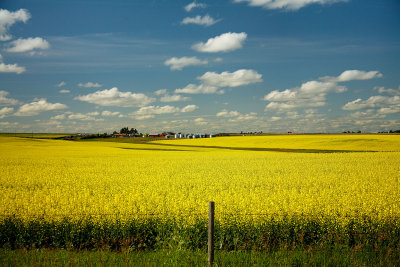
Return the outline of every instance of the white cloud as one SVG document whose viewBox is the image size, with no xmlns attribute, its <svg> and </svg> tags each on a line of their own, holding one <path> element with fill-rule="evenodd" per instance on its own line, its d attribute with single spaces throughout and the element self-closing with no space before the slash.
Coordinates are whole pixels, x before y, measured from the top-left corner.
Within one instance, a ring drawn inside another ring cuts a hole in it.
<svg viewBox="0 0 400 267">
<path fill-rule="evenodd" d="M 348 89 L 344 86 L 338 85 L 337 83 L 327 79 L 323 81 L 309 81 L 304 83 L 299 87 L 288 89 L 281 91 L 275 90 L 271 92 L 264 96 L 263 100 L 271 102 L 265 107 L 265 111 L 273 110 L 280 113 L 285 112 L 289 110 L 304 107 L 321 107 L 326 105 L 326 95 L 331 92 L 340 93 L 345 91 Z"/>
<path fill-rule="evenodd" d="M 237 111 L 229 111 L 225 109 L 224 109 L 216 114 L 217 117 L 223 117 L 232 118 L 228 120 L 231 122 L 235 122 L 253 120 L 257 118 L 256 116 L 258 114 L 253 112 L 246 114 L 242 114 Z"/>
<path fill-rule="evenodd" d="M 240 115 L 241 114 L 237 111 L 228 111 L 225 109 L 221 111 L 216 114 L 217 117 L 235 117 Z"/>
<path fill-rule="evenodd" d="M 270 118 L 270 121 L 275 122 L 273 121 L 278 121 L 282 119 L 281 117 L 273 116 Z"/>
<path fill-rule="evenodd" d="M 189 97 L 185 97 L 181 95 L 165 95 L 160 98 L 160 102 L 173 102 L 184 101 L 188 101 L 192 99 Z"/>
<path fill-rule="evenodd" d="M 278 9 L 297 10 L 310 4 L 315 4 L 317 3 L 322 5 L 325 4 L 331 4 L 339 2 L 345 2 L 349 0 L 234 0 L 235 3 L 245 2 L 249 3 L 250 6 L 257 6 L 262 7 L 266 9 Z"/>
<path fill-rule="evenodd" d="M 357 110 L 369 108 L 376 109 L 380 108 L 386 114 L 393 113 L 397 113 L 395 112 L 390 112 L 390 109 L 397 110 L 399 109 L 400 105 L 400 96 L 386 97 L 388 96 L 372 96 L 367 99 L 368 100 L 357 99 L 353 101 L 349 102 L 342 107 L 343 110 Z"/>
<path fill-rule="evenodd" d="M 120 112 L 119 112 L 104 111 L 100 114 L 103 116 L 108 117 L 112 117 L 120 115 Z"/>
<path fill-rule="evenodd" d="M 89 121 L 93 121 L 97 119 L 96 118 L 89 114 L 75 113 L 73 114 L 68 115 L 68 119 L 73 120 Z"/>
<path fill-rule="evenodd" d="M 383 87 L 377 87 L 373 89 L 379 90 L 378 91 L 379 93 L 393 95 L 400 95 L 400 87 L 399 85 L 397 89 L 386 89 Z"/>
<path fill-rule="evenodd" d="M 197 78 L 205 84 L 218 87 L 236 87 L 253 83 L 262 82 L 262 75 L 253 70 L 245 69 L 241 69 L 231 73 L 229 72 L 223 72 L 219 74 L 214 72 L 207 72 L 201 76 Z"/>
<path fill-rule="evenodd" d="M 0 72 L 9 73 L 15 73 L 20 74 L 26 71 L 27 70 L 23 67 L 21 67 L 16 64 L 7 64 L 3 63 L 3 58 L 1 54 L 0 55 Z"/>
<path fill-rule="evenodd" d="M 256 115 L 258 114 L 254 112 L 251 112 L 251 113 L 240 115 L 238 117 L 230 119 L 229 121 L 232 122 L 237 122 L 253 120 L 257 119 Z"/>
<path fill-rule="evenodd" d="M 21 39 L 21 38 L 11 42 L 12 47 L 11 47 L 5 50 L 8 52 L 27 52 L 32 51 L 36 49 L 47 50 L 50 46 L 50 45 L 47 41 L 42 38 L 38 37 L 35 38 L 33 38 Z"/>
<path fill-rule="evenodd" d="M 190 66 L 194 66 L 207 65 L 209 61 L 205 60 L 201 60 L 196 57 L 183 57 L 179 58 L 175 57 L 172 57 L 164 62 L 164 65 L 169 66 L 171 70 L 181 70 L 185 67 Z"/>
<path fill-rule="evenodd" d="M 8 64 L 0 63 L 0 72 L 9 73 L 15 73 L 20 74 L 26 71 L 25 67 L 18 66 L 17 64 Z"/>
<path fill-rule="evenodd" d="M 262 75 L 253 70 L 242 69 L 234 72 L 223 72 L 219 74 L 214 72 L 207 72 L 201 76 L 196 78 L 202 82 L 200 85 L 190 84 L 183 88 L 177 89 L 176 88 L 175 93 L 200 94 L 223 94 L 224 90 L 219 89 L 222 87 L 236 87 L 253 83 L 262 82 Z"/>
<path fill-rule="evenodd" d="M 197 118 L 195 119 L 194 120 L 195 124 L 198 125 L 206 125 L 209 123 L 203 118 Z"/>
<path fill-rule="evenodd" d="M 156 95 L 162 95 L 167 94 L 167 89 L 161 89 L 156 91 L 153 93 Z"/>
<path fill-rule="evenodd" d="M 10 11 L 4 9 L 0 9 L 0 41 L 7 41 L 9 40 L 13 37 L 7 33 L 8 29 L 15 23 L 19 21 L 26 23 L 30 18 L 31 16 L 28 10 L 24 9 L 20 9 L 14 12 L 10 12 Z"/>
<path fill-rule="evenodd" d="M 206 43 L 201 42 L 193 45 L 192 48 L 193 49 L 200 52 L 214 53 L 219 52 L 227 52 L 236 50 L 242 48 L 243 44 L 247 37 L 247 35 L 245 32 L 239 33 L 235 33 L 230 32 L 219 35 L 213 38 L 208 39 Z"/>
<path fill-rule="evenodd" d="M 165 106 L 150 106 L 142 107 L 138 110 L 137 111 L 132 113 L 132 115 L 134 115 L 137 120 L 142 120 L 146 119 L 153 118 L 157 115 L 166 114 L 177 113 L 181 113 L 191 112 L 199 108 L 195 105 L 188 105 L 182 108 L 177 107 L 168 105 Z"/>
<path fill-rule="evenodd" d="M 326 105 L 326 95 L 331 92 L 340 93 L 348 89 L 344 86 L 338 85 L 339 82 L 346 82 L 354 80 L 365 80 L 382 77 L 382 74 L 378 71 L 346 70 L 336 77 L 328 76 L 319 78 L 320 81 L 311 81 L 304 83 L 299 87 L 282 91 L 275 90 L 264 96 L 263 100 L 271 102 L 266 106 L 265 111 L 274 110 L 278 112 L 283 112 L 302 107 L 320 107 Z M 359 99 L 345 105 L 342 109 L 352 109 L 359 108 L 366 103 L 358 103 Z"/>
<path fill-rule="evenodd" d="M 70 90 L 64 89 L 60 90 L 59 89 L 59 93 L 65 94 L 70 93 Z"/>
<path fill-rule="evenodd" d="M 139 93 L 125 92 L 121 92 L 115 87 L 108 90 L 99 91 L 86 95 L 76 97 L 75 99 L 86 102 L 103 106 L 110 106 L 131 107 L 141 107 L 149 104 L 155 101 L 155 99 L 147 96 L 145 94 Z"/>
<path fill-rule="evenodd" d="M 78 85 L 79 87 L 92 88 L 97 88 L 102 86 L 102 84 L 98 83 L 88 82 L 86 83 L 79 83 Z"/>
<path fill-rule="evenodd" d="M 17 116 L 33 116 L 45 111 L 50 111 L 64 109 L 69 108 L 65 105 L 60 103 L 48 103 L 46 99 L 39 99 L 39 100 L 26 104 L 22 105 L 14 115 Z"/>
<path fill-rule="evenodd" d="M 64 81 L 62 81 L 55 86 L 60 87 L 62 87 L 66 85 L 66 82 Z"/>
<path fill-rule="evenodd" d="M 200 3 L 196 3 L 195 1 L 189 4 L 184 7 L 187 12 L 190 12 L 192 9 L 197 8 L 205 8 L 206 6 L 206 4 Z"/>
<path fill-rule="evenodd" d="M 182 20 L 181 24 L 194 24 L 206 26 L 210 26 L 220 21 L 221 20 L 216 20 L 210 16 L 208 15 L 202 16 L 198 15 L 195 17 L 187 17 Z"/>
<path fill-rule="evenodd" d="M 346 82 L 356 80 L 367 80 L 377 78 L 381 78 L 383 75 L 378 71 L 370 71 L 350 70 L 346 70 L 338 76 L 334 77 L 328 76 L 319 78 L 324 81 L 331 82 Z"/>
<path fill-rule="evenodd" d="M 0 110 L 0 119 L 4 118 L 10 114 L 14 111 L 14 108 L 5 107 L 1 109 Z"/>
<path fill-rule="evenodd" d="M 180 112 L 180 109 L 177 107 L 166 105 L 168 106 L 146 106 L 141 108 L 137 111 L 132 114 L 136 116 L 135 118 L 139 120 L 142 120 L 152 118 L 155 116 L 153 115 L 167 114 Z"/>
<path fill-rule="evenodd" d="M 49 119 L 52 120 L 64 120 L 66 118 L 66 114 L 61 114 L 59 115 L 53 116 Z"/>
<path fill-rule="evenodd" d="M 219 89 L 218 87 L 214 86 L 207 85 L 203 84 L 198 85 L 192 84 L 190 84 L 185 87 L 180 89 L 176 89 L 175 92 L 176 93 L 198 94 L 222 94 L 225 92 L 224 91 Z"/>
<path fill-rule="evenodd" d="M 0 91 L 0 105 L 4 106 L 13 105 L 17 105 L 21 103 L 17 100 L 11 98 L 7 98 L 7 97 L 9 94 L 8 92 L 4 91 Z"/>
<path fill-rule="evenodd" d="M 183 113 L 189 112 L 193 112 L 193 111 L 198 109 L 198 107 L 199 106 L 195 105 L 191 104 L 193 105 L 188 105 L 184 107 L 179 111 Z"/>
</svg>

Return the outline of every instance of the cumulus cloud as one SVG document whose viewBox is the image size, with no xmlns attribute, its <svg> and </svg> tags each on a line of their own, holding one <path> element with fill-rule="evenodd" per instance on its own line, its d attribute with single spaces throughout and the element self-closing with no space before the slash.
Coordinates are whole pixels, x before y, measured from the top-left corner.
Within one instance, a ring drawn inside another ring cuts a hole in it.
<svg viewBox="0 0 400 267">
<path fill-rule="evenodd" d="M 39 100 L 26 104 L 22 105 L 14 115 L 17 116 L 32 116 L 37 115 L 42 112 L 49 111 L 64 109 L 68 108 L 65 104 L 57 103 L 50 103 L 45 99 L 39 99 Z"/>
<path fill-rule="evenodd" d="M 256 116 L 258 114 L 253 112 L 246 114 L 241 114 L 240 112 L 236 111 L 229 111 L 225 109 L 224 109 L 216 114 L 217 117 L 223 117 L 230 118 L 229 121 L 231 122 L 235 122 L 253 120 L 257 118 Z"/>
<path fill-rule="evenodd" d="M 193 45 L 191 48 L 199 52 L 215 53 L 218 52 L 227 52 L 236 50 L 242 48 L 243 44 L 247 37 L 247 35 L 245 32 L 239 33 L 235 33 L 230 32 L 219 35 L 213 38 L 208 39 L 208 41 L 204 43 L 202 42 Z"/>
<path fill-rule="evenodd" d="M 26 71 L 25 67 L 18 66 L 17 64 L 10 64 L 0 63 L 0 72 L 9 73 L 15 73 L 20 74 Z"/>
<path fill-rule="evenodd" d="M 183 88 L 177 89 L 176 88 L 175 93 L 200 94 L 223 94 L 225 91 L 219 88 L 224 87 L 236 87 L 246 85 L 253 83 L 262 82 L 262 75 L 253 70 L 242 69 L 234 72 L 221 72 L 223 73 L 208 72 L 197 78 L 202 83 L 198 85 L 190 84 Z"/>
<path fill-rule="evenodd" d="M 193 111 L 198 109 L 198 107 L 199 106 L 195 105 L 191 104 L 193 105 L 188 105 L 184 107 L 179 111 L 183 113 L 189 112 L 193 112 Z"/>
<path fill-rule="evenodd" d="M 73 120 L 90 121 L 95 121 L 96 119 L 97 118 L 93 117 L 94 116 L 97 114 L 92 115 L 94 114 L 86 114 L 78 113 L 74 113 L 69 115 L 68 114 L 68 119 Z"/>
<path fill-rule="evenodd" d="M 336 77 L 327 76 L 319 78 L 321 79 L 321 80 L 329 82 L 346 82 L 354 80 L 367 80 L 377 78 L 381 78 L 383 75 L 378 71 L 370 71 L 350 70 L 346 70 L 338 76 Z"/>
<path fill-rule="evenodd" d="M 357 99 L 353 101 L 349 102 L 342 107 L 343 110 L 358 110 L 370 108 L 373 109 L 382 109 L 382 111 L 386 114 L 392 113 L 396 113 L 397 111 L 400 107 L 400 96 L 395 96 L 391 97 L 385 96 L 381 96 L 377 95 L 379 96 L 372 96 L 367 99 L 368 100 Z M 392 110 L 395 112 L 390 112 L 390 110 Z"/>
<path fill-rule="evenodd" d="M 196 118 L 195 120 L 194 118 L 194 123 L 197 125 L 206 125 L 209 123 L 203 118 Z"/>
<path fill-rule="evenodd" d="M 3 58 L 1 54 L 0 55 L 0 72 L 9 73 L 15 73 L 20 74 L 26 71 L 27 70 L 23 67 L 21 67 L 16 64 L 7 64 L 3 63 Z"/>
<path fill-rule="evenodd" d="M 198 85 L 192 84 L 188 84 L 186 87 L 178 89 L 175 90 L 175 93 L 197 94 L 223 94 L 224 92 L 224 90 L 220 90 L 218 87 L 214 86 L 207 85 L 203 84 Z"/>
<path fill-rule="evenodd" d="M 119 112 L 104 111 L 100 114 L 103 116 L 108 117 L 112 117 L 120 115 L 120 112 Z"/>
<path fill-rule="evenodd" d="M 86 102 L 103 106 L 108 106 L 131 107 L 141 107 L 149 104 L 155 101 L 155 99 L 147 96 L 144 94 L 140 93 L 124 92 L 120 92 L 117 87 L 113 87 L 113 88 L 95 92 L 90 94 L 76 97 L 75 99 Z"/>
<path fill-rule="evenodd" d="M 59 93 L 65 94 L 70 93 L 70 90 L 65 89 L 61 89 L 60 91 L 59 89 Z"/>
<path fill-rule="evenodd" d="M 10 114 L 14 111 L 14 108 L 5 107 L 1 109 L 0 110 L 0 119 L 4 118 Z"/>
<path fill-rule="evenodd" d="M 207 65 L 209 61 L 205 60 L 201 60 L 196 57 L 183 57 L 179 58 L 175 57 L 172 57 L 164 62 L 165 67 L 166 66 L 169 66 L 171 70 L 181 70 L 185 67 L 190 66 L 194 66 Z"/>
<path fill-rule="evenodd" d="M 228 111 L 225 109 L 223 109 L 223 110 L 217 113 L 216 116 L 219 117 L 235 117 L 240 115 L 241 114 L 237 111 Z"/>
<path fill-rule="evenodd" d="M 185 97 L 181 95 L 169 95 L 167 94 L 165 95 L 160 98 L 160 102 L 171 102 L 188 101 L 192 99 L 189 97 Z"/>
<path fill-rule="evenodd" d="M 310 82 L 303 83 L 301 86 L 292 89 L 288 89 L 281 91 L 275 90 L 271 92 L 264 96 L 263 100 L 271 102 L 266 106 L 265 111 L 274 110 L 279 112 L 283 112 L 292 109 L 303 107 L 320 107 L 326 105 L 326 95 L 331 92 L 341 93 L 347 90 L 346 86 L 341 86 L 333 82 L 308 81 Z"/>
<path fill-rule="evenodd" d="M 164 106 L 150 106 L 142 107 L 137 111 L 131 114 L 134 115 L 137 120 L 142 120 L 146 119 L 153 118 L 157 115 L 165 114 L 178 113 L 182 112 L 183 113 L 187 112 L 191 112 L 199 108 L 195 105 L 188 105 L 182 108 L 177 107 L 168 105 Z"/>
<path fill-rule="evenodd" d="M 278 9 L 297 10 L 310 4 L 315 4 L 317 3 L 322 5 L 327 4 L 331 4 L 339 2 L 345 2 L 349 0 L 234 0 L 235 3 L 245 2 L 252 6 L 262 7 L 266 9 Z"/>
<path fill-rule="evenodd" d="M 162 95 L 161 99 L 160 97 L 160 102 L 172 102 L 187 101 L 192 99 L 189 97 L 185 97 L 181 95 L 169 95 L 166 89 L 162 89 L 154 92 L 155 95 Z"/>
<path fill-rule="evenodd" d="M 265 107 L 265 111 L 273 110 L 279 112 L 284 112 L 293 109 L 304 107 L 320 107 L 326 105 L 326 95 L 331 92 L 340 93 L 347 90 L 346 86 L 337 85 L 341 82 L 346 82 L 354 80 L 366 80 L 383 77 L 379 71 L 377 71 L 346 70 L 336 77 L 334 76 L 326 76 L 319 78 L 319 81 L 311 81 L 304 83 L 299 87 L 288 89 L 282 91 L 274 90 L 264 96 L 263 100 L 271 102 Z M 344 109 L 352 109 L 356 107 L 361 107 L 359 100 L 355 100 L 356 102 L 349 103 L 342 108 Z"/>
<path fill-rule="evenodd" d="M 229 119 L 230 122 L 237 122 L 253 120 L 257 119 L 257 113 L 253 112 L 250 113 L 241 115 L 240 115 L 235 118 Z"/>
<path fill-rule="evenodd" d="M 387 89 L 383 87 L 377 87 L 373 89 L 377 90 L 380 93 L 384 94 L 395 95 L 400 95 L 400 87 L 399 85 L 397 89 Z"/>
<path fill-rule="evenodd" d="M 167 89 L 161 89 L 156 91 L 153 93 L 156 95 L 162 95 L 167 94 Z"/>
<path fill-rule="evenodd" d="M 21 103 L 17 100 L 10 98 L 6 97 L 10 94 L 8 92 L 4 91 L 0 91 L 0 104 L 1 106 L 16 105 L 20 104 Z"/>
<path fill-rule="evenodd" d="M 11 47 L 5 50 L 8 52 L 20 53 L 21 52 L 27 52 L 39 49 L 41 50 L 45 50 L 49 48 L 51 46 L 50 45 L 47 41 L 42 38 L 38 37 L 34 38 L 21 39 L 18 39 L 10 43 Z"/>
<path fill-rule="evenodd" d="M 86 83 L 79 83 L 78 85 L 79 87 L 92 88 L 97 88 L 102 86 L 102 84 L 98 83 L 88 82 Z"/>
<path fill-rule="evenodd" d="M 191 3 L 185 6 L 184 9 L 188 12 L 189 12 L 195 8 L 205 8 L 206 6 L 206 4 L 202 3 L 198 3 L 194 1 L 194 2 Z"/>
<path fill-rule="evenodd" d="M 61 114 L 59 115 L 53 116 L 49 119 L 52 120 L 64 120 L 66 118 L 66 114 Z"/>
<path fill-rule="evenodd" d="M 10 12 L 10 11 L 4 9 L 0 9 L 0 41 L 6 41 L 11 40 L 12 36 L 8 34 L 8 29 L 15 23 L 20 21 L 26 23 L 31 17 L 31 16 L 28 10 L 24 9 L 20 9 L 14 12 Z"/>
<path fill-rule="evenodd" d="M 223 72 L 219 74 L 214 72 L 207 72 L 201 76 L 197 78 L 205 84 L 218 87 L 236 87 L 244 85 L 252 84 L 253 83 L 262 82 L 262 75 L 253 70 L 245 69 L 241 69 L 234 72 Z"/>
<path fill-rule="evenodd" d="M 210 16 L 208 15 L 202 16 L 198 15 L 194 17 L 187 17 L 182 20 L 181 24 L 194 24 L 206 26 L 210 26 L 220 21 L 221 20 L 216 20 Z"/>
</svg>

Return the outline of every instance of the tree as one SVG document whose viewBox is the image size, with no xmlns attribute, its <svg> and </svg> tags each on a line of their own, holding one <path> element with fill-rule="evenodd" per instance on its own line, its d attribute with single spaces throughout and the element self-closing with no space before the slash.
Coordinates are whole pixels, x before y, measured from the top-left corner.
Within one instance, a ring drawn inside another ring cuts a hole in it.
<svg viewBox="0 0 400 267">
<path fill-rule="evenodd" d="M 121 127 L 120 134 L 127 134 L 129 130 L 129 128 L 127 127 L 123 127 L 122 129 Z"/>
</svg>

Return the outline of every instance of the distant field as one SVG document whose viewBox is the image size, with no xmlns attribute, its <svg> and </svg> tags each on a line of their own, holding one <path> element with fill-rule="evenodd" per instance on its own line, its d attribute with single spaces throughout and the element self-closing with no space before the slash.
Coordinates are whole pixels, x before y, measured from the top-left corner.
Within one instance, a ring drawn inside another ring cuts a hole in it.
<svg viewBox="0 0 400 267">
<path fill-rule="evenodd" d="M 221 137 L 208 139 L 155 141 L 148 143 L 129 143 L 94 141 L 80 142 L 12 137 L 0 137 L 0 189 L 2 193 L 0 200 L 0 246 L 22 247 L 34 245 L 48 247 L 101 247 L 105 244 L 115 248 L 134 245 L 136 249 L 169 247 L 204 248 L 208 201 L 215 201 L 218 230 L 217 246 L 222 249 L 263 249 L 285 245 L 323 245 L 338 244 L 371 246 L 382 243 L 390 249 L 398 248 L 400 235 L 400 135 L 294 135 L 284 136 Z"/>
<path fill-rule="evenodd" d="M 266 149 L 289 149 L 293 151 L 298 150 L 315 150 L 354 151 L 400 151 L 400 135 L 372 135 L 279 135 L 257 136 L 246 136 L 224 137 L 200 139 L 183 139 L 158 141 L 155 143 L 166 144 L 170 144 L 184 146 L 199 146 L 210 147 L 215 146 L 222 147 Z"/>
</svg>

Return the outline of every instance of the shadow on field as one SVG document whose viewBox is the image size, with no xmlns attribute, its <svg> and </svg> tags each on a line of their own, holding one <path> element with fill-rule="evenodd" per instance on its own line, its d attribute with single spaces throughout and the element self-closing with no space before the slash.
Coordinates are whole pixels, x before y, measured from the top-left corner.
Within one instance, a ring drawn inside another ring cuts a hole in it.
<svg viewBox="0 0 400 267">
<path fill-rule="evenodd" d="M 339 153 L 372 152 L 379 152 L 377 151 L 368 151 L 346 150 L 339 150 L 317 149 L 301 149 L 279 148 L 265 148 L 243 147 L 232 147 L 214 146 L 210 146 L 188 145 L 173 144 L 155 143 L 146 143 L 149 145 L 165 146 L 178 147 L 199 148 L 220 149 L 234 150 L 243 151 L 255 151 L 274 152 L 278 152 L 301 153 Z M 189 151 L 187 150 L 181 150 L 184 151 Z"/>
</svg>

